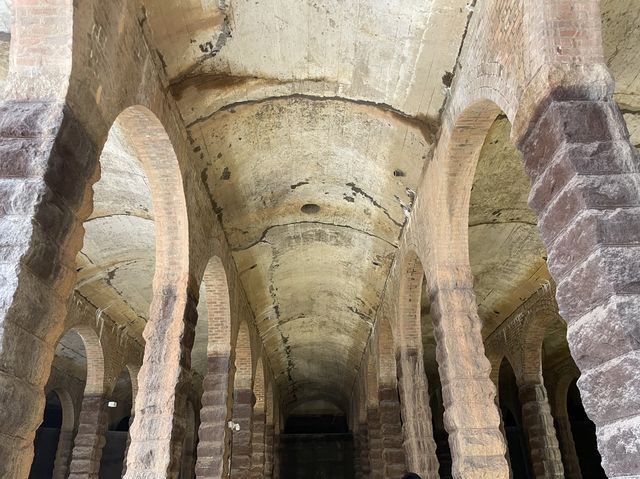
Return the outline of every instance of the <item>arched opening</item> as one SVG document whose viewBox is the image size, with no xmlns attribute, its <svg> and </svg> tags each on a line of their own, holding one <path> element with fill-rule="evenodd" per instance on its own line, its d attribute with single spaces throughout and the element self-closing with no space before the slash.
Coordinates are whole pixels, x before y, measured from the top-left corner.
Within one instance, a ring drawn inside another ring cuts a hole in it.
<svg viewBox="0 0 640 479">
<path fill-rule="evenodd" d="M 253 366 L 251 339 L 247 323 L 243 321 L 240 325 L 236 339 L 234 364 L 235 368 L 232 421 L 231 428 L 232 433 L 231 446 L 231 477 L 248 474 L 251 465 L 252 447 L 252 423 L 254 396 L 252 388 Z"/>
<path fill-rule="evenodd" d="M 199 426 L 197 446 L 198 450 L 198 461 L 196 467 L 198 474 L 223 475 L 227 462 L 229 451 L 229 430 L 227 423 L 231 416 L 228 401 L 230 356 L 231 348 L 231 316 L 229 292 L 226 273 L 221 258 L 213 256 L 210 260 L 205 270 L 200 290 L 200 297 L 194 344 L 191 357 L 192 369 L 204 377 L 200 416 L 204 419 Z"/>
<path fill-rule="evenodd" d="M 128 368 L 124 368 L 118 377 L 112 392 L 107 399 L 108 426 L 106 434 L 106 441 L 103 449 L 100 468 L 100 479 L 113 479 L 122 477 L 130 425 L 133 405 L 133 386 Z"/>
<path fill-rule="evenodd" d="M 317 398 L 299 404 L 290 412 L 285 420 L 283 433 L 280 437 L 280 478 L 285 479 L 293 479 L 301 477 L 328 477 L 340 479 L 354 478 L 354 461 L 353 436 L 350 431 L 347 414 L 338 404 L 323 398 Z"/>
<path fill-rule="evenodd" d="M 31 479 L 35 479 L 53 476 L 56 455 L 63 422 L 63 412 L 61 402 L 57 393 L 53 391 L 47 394 L 46 399 L 43 421 L 37 430 L 34 442 L 34 456 L 29 477 Z"/>
<path fill-rule="evenodd" d="M 602 460 L 597 448 L 596 429 L 594 424 L 587 415 L 582 404 L 580 392 L 574 379 L 569 387 L 567 395 L 567 410 L 577 454 L 583 479 L 602 479 L 607 477 L 601 465 Z"/>
<path fill-rule="evenodd" d="M 468 206 L 468 256 L 474 281 L 474 291 L 476 296 L 478 315 L 483 325 L 482 333 L 485 338 L 507 319 L 523 303 L 551 279 L 546 262 L 547 254 L 538 232 L 536 215 L 527 204 L 530 187 L 529 179 L 525 173 L 521 154 L 511 140 L 511 124 L 505 116 L 499 115 L 488 129 L 475 169 Z"/>
<path fill-rule="evenodd" d="M 188 254 L 187 216 L 180 167 L 171 142 L 163 126 L 155 115 L 145 107 L 136 105 L 122 111 L 111 126 L 100 157 L 101 179 L 94 186 L 93 211 L 84 224 L 85 236 L 83 247 L 76 260 L 78 274 L 77 293 L 97 308 L 95 321 L 101 329 L 105 323 L 131 337 L 130 344 L 145 344 L 145 356 L 140 373 L 140 393 L 136 398 L 136 406 L 146 411 L 132 428 L 127 455 L 132 458 L 126 469 L 151 466 L 135 459 L 150 434 L 168 441 L 176 418 L 165 418 L 172 409 L 164 406 L 175 401 L 181 348 L 167 349 L 163 343 L 173 337 L 178 337 L 187 310 Z M 164 377 L 163 388 L 157 388 L 157 374 L 148 371 L 150 362 Z M 153 461 L 173 461 L 172 455 L 155 455 Z M 158 358 L 156 352 L 160 350 L 169 352 Z"/>
<path fill-rule="evenodd" d="M 426 281 L 424 268 L 416 253 L 411 251 L 405 261 L 399 296 L 401 302 L 399 310 L 400 358 L 400 387 L 403 418 L 405 451 L 409 469 L 425 476 L 437 474 L 445 478 L 451 476 L 452 461 L 451 452 L 448 442 L 449 438 L 444 419 L 444 407 L 442 388 L 437 359 L 437 344 L 431 312 L 430 298 L 426 289 Z"/>
<path fill-rule="evenodd" d="M 38 461 L 38 456 L 50 458 L 52 453 L 54 458 L 53 468 L 49 469 L 51 463 L 47 463 L 47 472 L 56 477 L 65 477 L 70 469 L 72 460 L 83 462 L 82 453 L 93 454 L 100 454 L 102 447 L 101 437 L 102 431 L 104 380 L 104 357 L 101 342 L 94 330 L 84 324 L 80 324 L 67 331 L 60 339 L 56 347 L 49 378 L 49 386 L 56 391 L 56 406 L 60 405 L 62 412 L 62 421 L 57 440 L 53 447 L 48 443 L 35 444 L 36 453 L 32 467 L 31 477 L 48 477 L 44 471 L 38 469 L 41 465 Z M 71 395 L 60 389 L 61 385 L 73 392 L 73 397 L 81 403 L 77 427 L 78 433 L 74 436 L 75 415 Z"/>
<path fill-rule="evenodd" d="M 261 356 L 258 360 L 256 365 L 253 383 L 253 389 L 254 401 L 252 419 L 252 446 L 251 469 L 251 477 L 257 478 L 262 477 L 264 473 L 266 412 L 265 414 L 265 382 L 263 361 Z"/>
<path fill-rule="evenodd" d="M 507 358 L 505 358 L 501 361 L 499 376 L 499 405 L 505 434 L 511 469 L 512 479 L 533 479 L 532 475 L 526 436 L 523 429 L 522 414 L 522 406 L 519 397 L 518 387 L 515 374 Z"/>
<path fill-rule="evenodd" d="M 406 472 L 406 463 L 402 432 L 404 428 L 399 396 L 393 332 L 389 321 L 385 318 L 379 318 L 376 325 L 378 329 L 377 341 L 378 363 L 378 394 L 381 423 L 380 429 L 383 440 L 382 459 L 386 477 L 399 477 Z M 402 428 L 398 428 L 398 424 L 402 425 Z"/>
<path fill-rule="evenodd" d="M 127 114 L 123 113 L 112 125 L 100 157 L 100 179 L 94 186 L 93 211 L 84 223 L 85 235 L 82 249 L 77 256 L 76 262 L 77 278 L 76 291 L 100 310 L 99 319 L 109 318 L 121 327 L 126 327 L 128 334 L 141 341 L 153 295 L 152 284 L 156 262 L 156 234 L 155 213 L 147 167 L 143 163 L 140 139 L 135 137 L 136 132 L 131 130 Z"/>
</svg>

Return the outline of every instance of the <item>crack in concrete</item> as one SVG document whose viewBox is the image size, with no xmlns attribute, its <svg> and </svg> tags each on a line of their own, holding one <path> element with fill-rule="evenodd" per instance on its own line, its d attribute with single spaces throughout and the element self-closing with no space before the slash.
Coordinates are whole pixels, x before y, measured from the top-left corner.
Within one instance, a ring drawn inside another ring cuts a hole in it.
<svg viewBox="0 0 640 479">
<path fill-rule="evenodd" d="M 234 248 L 231 248 L 233 252 L 245 251 L 260 243 L 268 243 L 266 240 L 266 236 L 273 228 L 307 224 L 312 225 L 316 224 L 319 225 L 330 226 L 349 229 L 362 234 L 366 235 L 384 242 L 396 249 L 399 247 L 395 244 L 383 238 L 373 234 L 348 225 L 344 225 L 327 222 L 315 221 L 300 221 L 294 222 L 271 225 L 265 229 L 259 239 L 246 246 Z"/>
<path fill-rule="evenodd" d="M 398 222 L 393 218 L 390 215 L 387 209 L 383 207 L 371 196 L 358 187 L 352 182 L 346 184 L 346 186 L 350 187 L 354 194 L 359 194 L 367 199 L 371 202 L 373 206 L 379 209 L 397 226 L 402 229 L 403 227 L 403 222 L 402 224 Z"/>
<path fill-rule="evenodd" d="M 368 107 L 390 114 L 400 123 L 408 125 L 419 130 L 427 142 L 432 145 L 435 141 L 436 135 L 439 129 L 439 121 L 428 117 L 419 117 L 408 114 L 385 103 L 359 99 L 355 99 L 339 96 L 319 96 L 307 94 L 295 93 L 287 95 L 272 96 L 251 100 L 246 100 L 230 103 L 207 115 L 199 118 L 186 125 L 187 129 L 191 128 L 196 125 L 207 121 L 220 112 L 229 111 L 241 106 L 250 105 L 255 105 L 282 100 L 305 99 L 303 100 L 328 102 L 332 101 Z"/>
<path fill-rule="evenodd" d="M 497 221 L 492 221 L 472 223 L 469 224 L 468 227 L 471 228 L 478 226 L 491 225 L 501 225 L 516 224 L 520 224 L 532 226 L 538 226 L 537 222 L 532 222 L 512 220 L 503 221 L 499 221 L 495 220 Z"/>
</svg>

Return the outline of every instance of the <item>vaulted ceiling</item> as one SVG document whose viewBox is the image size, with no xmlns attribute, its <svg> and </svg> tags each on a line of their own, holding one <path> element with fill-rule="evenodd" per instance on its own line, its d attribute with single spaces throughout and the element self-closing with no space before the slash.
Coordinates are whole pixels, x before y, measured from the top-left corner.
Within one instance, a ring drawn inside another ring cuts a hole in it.
<svg viewBox="0 0 640 479">
<path fill-rule="evenodd" d="M 471 11 L 466 0 L 141 0 L 140 16 L 153 49 L 157 52 L 193 144 L 193 156 L 209 191 L 212 215 L 219 217 L 230 245 L 283 399 L 290 409 L 308 401 L 323 400 L 346 404 L 405 220 L 405 209 L 411 206 L 420 175 L 431 154 L 447 90 Z M 154 264 L 153 214 L 147 182 L 127 135 L 115 125 L 101 161 L 103 176 L 95 188 L 95 211 L 86 225 L 85 245 L 77 260 L 79 273 L 78 292 L 139 336 L 148 316 Z M 537 235 L 535 215 L 525 206 L 529 187 L 517 152 L 509 140 L 509 122 L 501 117 L 494 123 L 482 153 L 470 205 L 470 257 L 481 320 L 487 335 L 515 310 L 547 277 L 545 251 Z M 636 145 L 640 143 L 640 3 L 635 0 L 602 0 L 605 53 L 617 81 L 616 93 Z M 8 39 L 0 35 L 0 80 L 4 77 Z M 7 31 L 9 0 L 0 0 L 0 31 Z M 203 373 L 205 347 L 199 342 L 193 365 Z M 66 349 L 69 358 L 77 348 L 71 341 Z"/>
</svg>

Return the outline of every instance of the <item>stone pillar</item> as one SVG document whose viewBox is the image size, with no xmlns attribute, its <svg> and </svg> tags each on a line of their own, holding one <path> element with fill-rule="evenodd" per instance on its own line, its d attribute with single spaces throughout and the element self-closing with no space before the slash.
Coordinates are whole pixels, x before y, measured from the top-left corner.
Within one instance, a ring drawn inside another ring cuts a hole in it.
<svg viewBox="0 0 640 479">
<path fill-rule="evenodd" d="M 274 442 L 275 428 L 273 424 L 266 424 L 265 429 L 265 453 L 264 476 L 266 479 L 270 479 L 273 477 L 274 461 Z"/>
<path fill-rule="evenodd" d="M 353 455 L 354 477 L 356 479 L 362 479 L 363 475 L 361 463 L 361 448 L 359 430 L 357 429 L 353 431 Z"/>
<path fill-rule="evenodd" d="M 551 92 L 536 108 L 537 115 L 518 143 L 524 155 L 525 168 L 533 184 L 528 204 L 538 214 L 540 235 L 548 251 L 548 266 L 557 286 L 557 300 L 561 316 L 568 323 L 568 340 L 572 355 L 582 373 L 578 383 L 586 412 L 596 425 L 599 449 L 607 475 L 612 478 L 640 476 L 640 374 L 640 343 L 638 339 L 638 312 L 640 308 L 640 255 L 637 247 L 640 234 L 640 161 L 636 150 L 629 142 L 626 126 L 617 106 L 611 97 L 612 85 L 596 75 L 579 85 Z"/>
<path fill-rule="evenodd" d="M 433 429 L 432 416 L 429 399 L 427 376 L 424 367 L 422 347 L 402 347 L 396 359 L 399 392 L 401 397 L 403 437 L 403 449 L 406 455 L 407 465 L 410 471 L 417 473 L 423 477 L 434 477 L 438 475 L 439 465 L 436 453 L 436 445 L 433 435 Z"/>
<path fill-rule="evenodd" d="M 400 477 L 407 472 L 403 443 L 400 407 L 398 396 L 398 390 L 394 387 L 383 387 L 379 388 L 380 414 L 380 425 L 382 440 L 382 456 L 384 464 L 384 478 Z"/>
<path fill-rule="evenodd" d="M 533 472 L 536 478 L 564 478 L 564 472 L 557 438 L 545 387 L 540 383 L 519 384 L 519 395 L 522 406 L 522 416 L 523 424 L 528 440 Z"/>
<path fill-rule="evenodd" d="M 363 479 L 370 479 L 371 469 L 369 461 L 369 445 L 368 428 L 366 423 L 360 423 L 358 432 L 359 454 L 359 458 L 360 467 Z"/>
<path fill-rule="evenodd" d="M 143 333 L 146 343 L 143 364 L 138 377 L 138 391 L 135 402 L 135 418 L 130 431 L 131 440 L 127 457 L 126 479 L 173 478 L 178 476 L 182 463 L 182 451 L 185 434 L 187 397 L 191 382 L 190 357 L 197 317 L 196 300 L 185 291 L 177 291 L 175 285 L 162 287 L 155 291 L 149 320 Z"/>
<path fill-rule="evenodd" d="M 437 268 L 449 277 L 450 284 L 445 284 L 445 279 L 431 292 L 432 314 L 437 345 L 436 352 L 442 386 L 445 428 L 449 434 L 449 441 L 452 457 L 452 476 L 457 479 L 471 479 L 480 478 L 507 479 L 509 475 L 505 454 L 506 449 L 504 440 L 499 428 L 500 418 L 495 402 L 496 389 L 490 378 L 491 366 L 485 355 L 481 331 L 481 323 L 478 317 L 472 279 L 468 265 L 441 265 Z"/>
<path fill-rule="evenodd" d="M 53 470 L 52 479 L 66 479 L 69 471 L 69 467 L 73 451 L 74 435 L 74 430 L 64 430 L 63 428 L 60 432 Z"/>
<path fill-rule="evenodd" d="M 582 479 L 582 476 L 574 440 L 568 415 L 566 414 L 556 414 L 556 429 L 560 446 L 565 475 L 567 479 Z"/>
<path fill-rule="evenodd" d="M 101 395 L 88 395 L 83 398 L 78 424 L 78 431 L 74 443 L 71 463 L 69 468 L 70 472 L 69 479 L 98 479 L 103 448 L 106 442 L 106 433 L 108 426 L 108 416 L 106 407 L 107 399 Z"/>
<path fill-rule="evenodd" d="M 252 423 L 252 436 L 251 445 L 252 449 L 251 462 L 251 470 L 250 477 L 253 479 L 260 479 L 264 477 L 265 461 L 265 414 L 264 410 L 258 409 L 254 411 Z"/>
<path fill-rule="evenodd" d="M 231 458 L 231 478 L 236 479 L 245 479 L 249 477 L 249 472 L 251 467 L 252 451 L 252 422 L 253 400 L 253 391 L 250 389 L 239 389 L 234 391 L 233 421 L 240 425 L 240 431 L 233 431 Z"/>
<path fill-rule="evenodd" d="M 225 355 L 208 357 L 208 370 L 203 382 L 202 407 L 200 413 L 201 422 L 198 434 L 199 439 L 196 469 L 196 474 L 199 479 L 218 479 L 223 477 L 225 454 L 225 446 L 227 442 L 227 435 L 230 431 L 227 425 L 228 415 L 227 406 L 228 388 L 229 356 Z"/>
<path fill-rule="evenodd" d="M 382 455 L 383 447 L 382 434 L 381 430 L 379 409 L 374 407 L 369 407 L 367 411 L 367 418 L 369 438 L 369 461 L 371 473 L 370 476 L 373 479 L 384 479 L 384 463 Z"/>
<path fill-rule="evenodd" d="M 67 302 L 75 283 L 75 258 L 80 248 L 83 234 L 82 223 L 89 212 L 92 192 L 90 186 L 95 180 L 97 155 L 94 143 L 65 104 L 56 102 L 21 102 L 7 101 L 0 104 L 0 333 L 0 478 L 27 479 L 31 467 L 35 432 L 42 419 L 45 404 L 44 387 L 48 378 L 56 344 L 64 329 Z M 57 4 L 50 8 L 51 19 L 56 22 Z M 68 44 L 55 40 L 56 45 Z M 60 10 L 67 8 L 60 3 Z"/>
<path fill-rule="evenodd" d="M 280 446 L 280 434 L 276 426 L 276 434 L 274 434 L 274 452 L 273 475 L 273 479 L 280 479 L 280 452 L 281 454 Z"/>
</svg>

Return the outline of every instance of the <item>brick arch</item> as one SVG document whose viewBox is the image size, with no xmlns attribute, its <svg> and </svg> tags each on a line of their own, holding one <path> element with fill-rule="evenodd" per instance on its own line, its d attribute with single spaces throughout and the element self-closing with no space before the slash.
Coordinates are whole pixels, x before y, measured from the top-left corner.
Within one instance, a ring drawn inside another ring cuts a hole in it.
<svg viewBox="0 0 640 479">
<path fill-rule="evenodd" d="M 56 394 L 60 402 L 62 409 L 62 422 L 61 431 L 73 431 L 75 424 L 75 409 L 72 398 L 70 394 L 66 389 L 60 388 L 55 388 L 52 392 Z"/>
<path fill-rule="evenodd" d="M 423 279 L 425 272 L 420 259 L 414 250 L 409 250 L 403 260 L 403 266 L 401 267 L 400 286 L 400 291 L 398 301 L 398 324 L 399 346 L 404 349 L 412 349 L 421 354 L 422 350 L 421 305 Z"/>
<path fill-rule="evenodd" d="M 440 192 L 438 201 L 449 209 L 446 221 L 435 221 L 438 246 L 442 247 L 440 255 L 444 261 L 453 261 L 457 263 L 468 264 L 468 222 L 471 191 L 481 150 L 490 128 L 502 110 L 493 101 L 486 99 L 481 99 L 472 103 L 454 118 L 451 113 L 444 117 L 442 132 L 435 155 L 442 170 L 444 185 Z"/>
<path fill-rule="evenodd" d="M 556 311 L 553 305 L 555 303 L 550 296 L 547 300 L 542 300 L 535 303 L 528 312 L 523 322 L 521 334 L 523 342 L 521 352 L 521 380 L 526 383 L 531 382 L 542 382 L 542 348 L 547 329 L 554 321 L 562 321 L 559 315 Z"/>
<path fill-rule="evenodd" d="M 156 261 L 153 282 L 153 293 L 148 320 L 143 333 L 146 344 L 143 362 L 139 375 L 139 388 L 135 403 L 135 420 L 130 431 L 131 441 L 127 462 L 127 475 L 132 477 L 140 471 L 144 463 L 140 458 L 146 454 L 147 442 L 163 437 L 162 446 L 167 454 L 154 454 L 155 467 L 176 470 L 179 466 L 170 450 L 181 448 L 181 442 L 167 439 L 184 434 L 183 417 L 189 373 L 184 366 L 183 356 L 187 348 L 167 347 L 168 342 L 178 343 L 185 334 L 192 334 L 190 322 L 196 315 L 196 300 L 189 292 L 189 222 L 181 168 L 172 142 L 164 126 L 153 111 L 142 105 L 134 105 L 126 108 L 114 120 L 129 137 L 137 157 L 148 180 L 154 212 Z M 157 380 L 159 373 L 167 382 L 165 387 L 157 389 Z M 173 403 L 179 414 L 171 414 L 172 409 L 159 406 Z M 142 414 L 146 410 L 154 410 L 156 414 Z"/>
<path fill-rule="evenodd" d="M 378 364 L 378 379 L 379 387 L 383 387 L 396 388 L 397 382 L 397 377 L 395 353 L 394 340 L 392 329 L 389 321 L 385 318 L 380 318 L 377 323 L 378 327 L 377 342 Z"/>
<path fill-rule="evenodd" d="M 87 374 L 78 423 L 78 431 L 74 440 L 74 447 L 69 468 L 71 477 L 77 477 L 97 475 L 99 471 L 103 448 L 105 444 L 105 435 L 108 427 L 107 398 L 113 384 L 105 368 L 113 366 L 113 359 L 107 356 L 97 332 L 90 326 L 86 324 L 75 325 L 70 329 L 79 335 L 85 347 L 87 363 Z"/>
<path fill-rule="evenodd" d="M 499 353 L 492 353 L 487 355 L 487 359 L 488 359 L 491 366 L 491 370 L 490 377 L 495 386 L 496 392 L 496 403 L 500 402 L 499 401 L 499 384 L 500 368 L 504 359 L 506 359 L 506 355 Z"/>
<path fill-rule="evenodd" d="M 251 338 L 247 321 L 242 321 L 239 326 L 234 349 L 234 367 L 235 371 L 234 380 L 233 412 L 232 417 L 239 426 L 241 430 L 232 432 L 231 467 L 231 477 L 248 477 L 251 468 L 252 456 L 252 439 L 254 395 L 252 390 L 253 370 L 253 361 L 251 345 Z"/>
<path fill-rule="evenodd" d="M 84 392 L 84 396 L 101 396 L 107 393 L 108 386 L 106 382 L 105 367 L 105 356 L 103 347 L 99 337 L 95 330 L 89 326 L 84 324 L 80 324 L 74 326 L 67 331 L 76 333 L 81 339 L 85 348 L 87 368 L 86 382 Z"/>
<path fill-rule="evenodd" d="M 129 375 L 130 381 L 131 381 L 132 403 L 133 408 L 135 408 L 136 397 L 137 397 L 139 387 L 138 382 L 138 375 L 140 371 L 140 367 L 132 364 L 128 363 L 125 367 Z"/>
<path fill-rule="evenodd" d="M 258 359 L 256 364 L 253 382 L 253 393 L 255 398 L 255 402 L 254 407 L 255 409 L 264 411 L 265 405 L 265 388 L 264 367 L 262 359 L 262 355 Z"/>
<path fill-rule="evenodd" d="M 203 280 L 205 287 L 205 297 L 207 305 L 208 317 L 208 337 L 207 352 L 208 356 L 229 356 L 231 349 L 231 315 L 229 290 L 226 272 L 223 264 L 221 260 L 218 256 L 213 256 L 209 261 L 204 272 Z"/>
<path fill-rule="evenodd" d="M 433 435 L 427 376 L 424 367 L 421 314 L 422 289 L 425 272 L 418 254 L 413 249 L 409 249 L 401 261 L 399 293 L 397 308 L 397 328 L 399 339 L 396 352 L 398 382 L 402 414 L 403 444 L 409 470 L 413 471 L 425 477 L 437 475 L 439 467 Z"/>
<path fill-rule="evenodd" d="M 378 397 L 378 372 L 376 358 L 371 344 L 367 358 L 366 381 L 366 400 L 368 408 L 377 407 L 379 402 Z"/>
<path fill-rule="evenodd" d="M 186 288 L 189 269 L 188 217 L 181 170 L 173 145 L 163 125 L 154 113 L 143 105 L 135 105 L 123 110 L 115 120 L 129 136 L 133 147 L 147 177 L 153 205 L 156 234 L 156 268 L 154 280 L 154 297 L 156 290 L 166 283 L 175 282 Z"/>
<path fill-rule="evenodd" d="M 247 323 L 244 320 L 239 327 L 234 350 L 235 354 L 234 363 L 235 368 L 234 385 L 235 389 L 252 389 L 253 365 L 251 343 L 251 339 Z"/>
<path fill-rule="evenodd" d="M 207 354 L 207 372 L 204 378 L 201 415 L 202 419 L 199 429 L 199 437 L 196 470 L 198 477 L 205 478 L 222 477 L 225 465 L 225 451 L 230 437 L 226 424 L 230 416 L 228 404 L 229 376 L 231 345 L 231 320 L 229 290 L 225 268 L 220 258 L 213 255 L 205 268 L 203 278 L 207 308 L 208 331 Z"/>
<path fill-rule="evenodd" d="M 574 374 L 564 374 L 558 379 L 553 396 L 555 404 L 554 405 L 554 411 L 560 416 L 568 416 L 567 403 L 569 389 L 572 383 L 580 378 L 577 370 Z"/>
<path fill-rule="evenodd" d="M 356 417 L 359 424 L 366 424 L 367 420 L 368 394 L 364 378 L 361 378 L 357 383 L 357 388 L 355 392 L 354 396 L 356 400 Z"/>
</svg>

